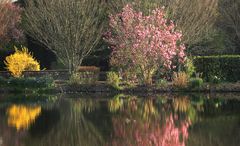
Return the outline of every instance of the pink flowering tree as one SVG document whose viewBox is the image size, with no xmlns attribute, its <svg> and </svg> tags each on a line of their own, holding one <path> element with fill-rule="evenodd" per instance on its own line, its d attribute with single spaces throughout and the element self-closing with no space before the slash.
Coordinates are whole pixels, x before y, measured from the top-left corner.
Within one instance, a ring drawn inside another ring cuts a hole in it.
<svg viewBox="0 0 240 146">
<path fill-rule="evenodd" d="M 12 41 L 13 42 L 20 41 L 23 36 L 23 34 L 19 26 L 21 19 L 21 8 L 18 6 L 12 3 L 12 1 L 8 0 L 4 0 L 0 1 L 0 47 L 2 47 Z"/>
<path fill-rule="evenodd" d="M 175 26 L 173 22 L 165 18 L 164 8 L 159 8 L 152 11 L 149 16 L 144 16 L 142 12 L 138 12 L 133 9 L 131 5 L 127 4 L 121 12 L 115 15 L 110 15 L 110 31 L 108 31 L 105 38 L 110 45 L 111 45 L 112 51 L 110 63 L 112 66 L 116 67 L 121 70 L 126 71 L 133 71 L 132 74 L 137 74 L 139 79 L 145 84 L 151 84 L 153 76 L 159 68 L 171 68 L 173 59 L 177 57 L 179 62 L 183 62 L 185 58 L 185 52 L 184 54 L 185 46 L 181 42 L 182 33 L 175 30 Z"/>
</svg>

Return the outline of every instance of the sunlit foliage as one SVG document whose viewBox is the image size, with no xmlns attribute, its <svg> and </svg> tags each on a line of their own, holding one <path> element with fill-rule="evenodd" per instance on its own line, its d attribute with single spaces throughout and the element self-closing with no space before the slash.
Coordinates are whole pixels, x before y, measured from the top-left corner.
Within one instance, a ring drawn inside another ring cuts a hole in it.
<svg viewBox="0 0 240 146">
<path fill-rule="evenodd" d="M 39 62 L 38 62 L 34 59 L 32 55 L 28 50 L 28 49 L 24 47 L 20 50 L 17 50 L 19 49 L 15 47 L 15 53 L 9 56 L 7 56 L 5 62 L 4 62 L 8 71 L 15 77 L 21 77 L 24 70 L 25 71 L 38 71 L 40 70 L 40 66 Z"/>
</svg>

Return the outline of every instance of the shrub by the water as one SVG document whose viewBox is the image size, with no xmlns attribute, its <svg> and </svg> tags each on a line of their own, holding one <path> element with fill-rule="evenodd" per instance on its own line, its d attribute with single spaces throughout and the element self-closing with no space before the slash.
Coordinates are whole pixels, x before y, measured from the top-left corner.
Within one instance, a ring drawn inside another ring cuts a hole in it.
<svg viewBox="0 0 240 146">
<path fill-rule="evenodd" d="M 202 86 L 203 84 L 203 79 L 201 78 L 191 78 L 189 81 L 189 86 L 192 88 L 198 88 Z"/>
<path fill-rule="evenodd" d="M 182 88 L 186 88 L 188 84 L 189 78 L 187 74 L 188 73 L 182 72 L 176 72 L 178 73 L 174 73 L 173 78 L 173 84 L 175 87 Z"/>
<path fill-rule="evenodd" d="M 70 76 L 69 83 L 72 84 L 93 84 L 97 82 L 98 80 L 98 75 L 97 75 L 93 72 L 78 72 L 76 73 L 75 73 Z"/>
<path fill-rule="evenodd" d="M 114 86 L 112 87 L 118 88 L 120 83 L 120 79 L 119 75 L 115 72 L 108 72 L 107 75 L 107 82 L 108 84 Z"/>
<path fill-rule="evenodd" d="M 4 62 L 6 66 L 8 71 L 15 77 L 21 77 L 24 70 L 25 71 L 40 71 L 40 64 L 35 60 L 30 52 L 28 52 L 28 49 L 24 47 L 20 50 L 17 50 L 19 49 L 15 47 L 15 53 L 9 56 L 7 56 L 5 62 Z"/>
<path fill-rule="evenodd" d="M 163 79 L 160 79 L 156 80 L 156 86 L 158 87 L 162 87 L 166 86 L 168 82 L 166 81 L 168 80 Z"/>
<path fill-rule="evenodd" d="M 11 87 L 26 88 L 44 88 L 53 87 L 54 85 L 54 80 L 50 77 L 44 77 L 36 78 L 33 77 L 29 78 L 11 78 L 5 81 L 7 81 L 7 86 Z"/>
<path fill-rule="evenodd" d="M 195 57 L 194 59 L 194 63 L 197 72 L 202 73 L 202 76 L 204 80 L 211 82 L 216 79 L 216 77 L 221 80 L 226 81 L 235 82 L 240 80 L 240 55 L 222 55 L 220 56 L 203 56 Z"/>
<path fill-rule="evenodd" d="M 184 65 L 184 69 L 188 76 L 191 77 L 196 71 L 196 69 L 194 65 L 193 60 L 192 58 L 187 58 Z"/>
</svg>

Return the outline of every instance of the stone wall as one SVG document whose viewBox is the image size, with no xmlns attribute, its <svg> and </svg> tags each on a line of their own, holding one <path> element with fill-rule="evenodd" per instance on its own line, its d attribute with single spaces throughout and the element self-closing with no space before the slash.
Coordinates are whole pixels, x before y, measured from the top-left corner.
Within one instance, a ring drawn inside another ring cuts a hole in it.
<svg viewBox="0 0 240 146">
<path fill-rule="evenodd" d="M 24 77 L 39 77 L 50 76 L 55 80 L 68 80 L 70 76 L 69 72 L 67 71 L 69 70 L 45 70 L 41 71 L 26 71 L 23 73 Z M 99 80 L 101 81 L 105 81 L 106 79 L 106 72 L 100 72 L 95 74 L 92 76 L 86 75 L 82 76 L 85 78 L 89 78 L 98 76 Z M 0 76 L 6 78 L 7 78 L 11 77 L 11 74 L 7 71 L 0 71 Z"/>
</svg>

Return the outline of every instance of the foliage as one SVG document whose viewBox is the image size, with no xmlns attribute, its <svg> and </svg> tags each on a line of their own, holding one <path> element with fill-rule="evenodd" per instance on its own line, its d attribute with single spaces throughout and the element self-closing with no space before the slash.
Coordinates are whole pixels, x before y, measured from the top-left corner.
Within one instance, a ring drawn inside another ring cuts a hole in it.
<svg viewBox="0 0 240 146">
<path fill-rule="evenodd" d="M 203 74 L 202 75 L 202 76 L 205 81 L 211 81 L 216 75 L 216 77 L 222 79 L 220 80 L 226 81 L 235 82 L 240 80 L 240 75 L 239 77 L 240 71 L 240 67 L 239 69 L 240 63 L 240 55 L 223 55 L 219 56 L 203 56 L 195 57 L 194 60 L 194 64 L 196 67 L 196 71 Z"/>
<path fill-rule="evenodd" d="M 184 70 L 189 77 L 191 77 L 195 72 L 196 74 L 196 70 L 193 62 L 193 59 L 189 58 L 187 58 L 184 64 Z"/>
<path fill-rule="evenodd" d="M 210 79 L 210 82 L 216 84 L 218 84 L 222 81 L 220 77 L 216 76 L 212 76 Z"/>
<path fill-rule="evenodd" d="M 113 11 L 118 12 L 125 5 L 130 2 L 132 2 L 135 9 L 139 10 L 148 15 L 154 9 L 158 7 L 165 7 L 166 13 L 166 17 L 170 19 L 174 20 L 177 30 L 181 30 L 183 35 L 182 42 L 191 46 L 192 46 L 201 42 L 205 39 L 208 39 L 213 31 L 218 17 L 218 8 L 219 0 L 113 0 L 111 6 Z"/>
<path fill-rule="evenodd" d="M 0 48 L 5 46 L 6 45 L 10 42 L 19 41 L 23 38 L 23 34 L 21 29 L 19 28 L 19 24 L 21 20 L 21 11 L 22 11 L 20 7 L 12 3 L 12 1 L 8 0 L 1 0 L 0 3 L 0 41 Z"/>
<path fill-rule="evenodd" d="M 7 112 L 8 118 L 8 125 L 14 127 L 18 130 L 23 129 L 28 129 L 30 125 L 34 122 L 36 118 L 40 115 L 41 111 L 41 107 L 39 106 L 30 107 L 22 105 L 12 105 L 12 106 L 8 108 Z"/>
<path fill-rule="evenodd" d="M 49 88 L 54 86 L 54 82 L 53 78 L 49 77 L 42 77 L 38 78 L 30 77 L 32 78 L 28 77 L 30 78 L 11 78 L 7 80 L 6 79 L 7 85 L 7 86 L 11 87 L 26 88 Z"/>
<path fill-rule="evenodd" d="M 232 0 L 220 0 L 220 11 L 222 18 L 224 22 L 223 23 L 227 29 L 231 31 L 231 34 L 233 38 L 237 38 L 237 44 L 240 40 L 240 1 Z"/>
<path fill-rule="evenodd" d="M 72 74 L 71 75 L 69 80 L 70 84 L 93 84 L 97 81 L 98 81 L 99 74 L 100 70 L 100 68 L 93 66 L 81 66 L 76 70 L 78 71 Z"/>
<path fill-rule="evenodd" d="M 108 84 L 113 86 L 115 88 L 119 88 L 120 80 L 120 79 L 119 75 L 115 72 L 108 72 L 107 75 L 107 82 Z"/>
<path fill-rule="evenodd" d="M 173 76 L 173 84 L 175 87 L 182 88 L 186 88 L 188 84 L 189 79 L 188 75 L 184 72 L 175 72 Z"/>
<path fill-rule="evenodd" d="M 150 15 L 146 16 L 141 12 L 135 11 L 132 6 L 128 4 L 123 8 L 122 12 L 115 15 L 110 15 L 110 30 L 105 36 L 107 41 L 111 44 L 112 48 L 111 61 L 111 65 L 117 67 L 121 70 L 125 70 L 134 69 L 138 71 L 133 73 L 137 74 L 138 78 L 144 82 L 144 84 L 152 84 L 152 77 L 155 73 L 159 67 L 171 68 L 172 60 L 177 55 L 179 59 L 179 62 L 183 62 L 185 57 L 185 52 L 184 54 L 185 46 L 180 43 L 182 35 L 180 32 L 175 31 L 175 26 L 173 22 L 165 18 L 165 13 L 163 9 L 158 8 L 152 11 L 151 11 Z"/>
<path fill-rule="evenodd" d="M 98 80 L 98 73 L 97 75 L 93 72 L 76 72 L 73 74 L 71 74 L 69 81 L 70 84 L 77 84 L 75 85 L 82 84 L 93 84 L 97 82 Z"/>
<path fill-rule="evenodd" d="M 168 81 L 164 79 L 157 79 L 156 82 L 157 87 L 163 87 L 167 85 L 168 83 Z"/>
<path fill-rule="evenodd" d="M 22 50 L 18 50 L 15 46 L 15 53 L 7 57 L 6 56 L 6 61 L 4 62 L 6 66 L 8 71 L 15 77 L 21 77 L 24 70 L 25 71 L 39 71 L 40 69 L 40 64 L 35 60 L 30 52 L 29 53 L 27 48 L 23 47 Z"/>
<path fill-rule="evenodd" d="M 202 86 L 203 84 L 203 79 L 201 78 L 190 78 L 189 82 L 189 86 L 192 88 L 198 88 Z"/>
<path fill-rule="evenodd" d="M 92 52 L 102 38 L 102 32 L 104 27 L 105 11 L 105 5 L 103 5 L 104 2 L 93 0 L 61 0 L 63 1 L 55 0 L 27 0 L 26 5 L 24 13 L 24 21 L 23 25 L 25 30 L 28 35 L 37 40 L 46 46 L 54 52 L 58 58 L 64 65 L 68 67 L 70 73 L 76 72 L 77 68 L 81 65 L 83 60 Z"/>
</svg>

